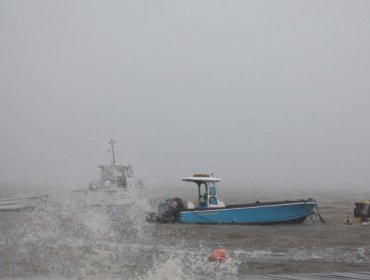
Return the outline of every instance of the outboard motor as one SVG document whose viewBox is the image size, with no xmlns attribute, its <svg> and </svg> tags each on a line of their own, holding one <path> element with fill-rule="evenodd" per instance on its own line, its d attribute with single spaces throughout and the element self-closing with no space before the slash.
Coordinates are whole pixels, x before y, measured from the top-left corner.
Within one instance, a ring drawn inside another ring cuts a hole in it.
<svg viewBox="0 0 370 280">
<path fill-rule="evenodd" d="M 167 223 L 173 223 L 177 222 L 179 217 L 180 211 L 184 209 L 183 201 L 179 198 L 174 198 L 172 199 L 168 199 L 161 203 L 159 205 L 157 213 L 152 212 L 147 215 L 146 219 L 148 222 Z"/>
<path fill-rule="evenodd" d="M 369 200 L 363 200 L 365 201 L 355 202 L 354 216 L 356 221 L 359 222 L 367 221 L 370 217 L 370 204 Z"/>
</svg>

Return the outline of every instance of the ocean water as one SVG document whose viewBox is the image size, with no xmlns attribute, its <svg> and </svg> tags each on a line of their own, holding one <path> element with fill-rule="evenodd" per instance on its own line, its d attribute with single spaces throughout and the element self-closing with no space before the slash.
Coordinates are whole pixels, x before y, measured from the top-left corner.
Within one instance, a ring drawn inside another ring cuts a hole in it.
<svg viewBox="0 0 370 280">
<path fill-rule="evenodd" d="M 231 189 L 221 198 L 227 203 L 232 203 L 313 197 L 318 201 L 321 214 L 327 223 L 323 224 L 315 217 L 297 225 L 279 225 L 259 226 L 237 225 L 213 225 L 153 224 L 145 222 L 145 214 L 150 211 L 155 211 L 159 202 L 166 198 L 177 196 L 190 200 L 195 200 L 195 187 L 180 191 L 174 188 L 162 188 L 144 189 L 109 195 L 97 192 L 49 191 L 49 198 L 37 208 L 13 212 L 0 212 L 0 279 L 7 279 L 170 279 L 248 279 L 248 275 L 265 274 L 280 274 L 314 272 L 346 272 L 369 271 L 370 259 L 370 227 L 363 227 L 359 225 L 344 225 L 344 218 L 353 216 L 353 202 L 360 199 L 368 198 L 370 194 L 365 192 L 311 191 L 306 190 L 284 191 Z M 230 255 L 225 263 L 213 263 L 208 260 L 208 256 L 215 248 L 225 248 Z M 26 193 L 26 189 L 1 186 L 0 197 L 11 197 Z"/>
</svg>

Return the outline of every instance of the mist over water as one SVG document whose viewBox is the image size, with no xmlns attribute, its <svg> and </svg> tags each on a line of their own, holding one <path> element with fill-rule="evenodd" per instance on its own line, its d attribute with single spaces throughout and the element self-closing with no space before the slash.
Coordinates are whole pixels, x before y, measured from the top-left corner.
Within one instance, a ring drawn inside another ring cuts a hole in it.
<svg viewBox="0 0 370 280">
<path fill-rule="evenodd" d="M 240 1 L 229 3 L 206 1 L 143 3 L 132 1 L 103 3 L 99 1 L 64 1 L 59 3 L 42 0 L 28 1 L 3 0 L 0 4 L 0 77 L 0 181 L 38 186 L 56 186 L 73 189 L 80 188 L 93 179 L 97 165 L 109 163 L 108 140 L 113 137 L 117 142 L 119 162 L 132 164 L 136 173 L 150 186 L 179 185 L 179 178 L 198 172 L 212 172 L 228 180 L 230 185 L 242 187 L 247 179 L 249 185 L 276 188 L 306 188 L 341 187 L 366 188 L 370 179 L 368 168 L 370 164 L 369 93 L 370 64 L 368 58 L 370 43 L 368 32 L 370 22 L 368 1 L 343 2 L 329 1 L 324 3 L 285 1 L 280 2 Z"/>
</svg>

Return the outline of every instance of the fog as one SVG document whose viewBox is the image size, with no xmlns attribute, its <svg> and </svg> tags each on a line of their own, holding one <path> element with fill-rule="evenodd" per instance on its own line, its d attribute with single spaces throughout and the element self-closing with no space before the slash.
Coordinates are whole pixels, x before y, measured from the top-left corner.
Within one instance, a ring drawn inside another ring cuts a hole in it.
<svg viewBox="0 0 370 280">
<path fill-rule="evenodd" d="M 98 165 L 111 163 L 107 152 L 110 138 L 117 140 L 118 162 L 132 164 L 136 175 L 143 178 L 146 186 L 180 186 L 181 178 L 197 172 L 211 172 L 222 177 L 225 186 L 277 188 L 330 188 L 347 189 L 368 187 L 370 179 L 370 57 L 370 2 L 363 1 L 38 1 L 1 0 L 0 5 L 0 182 L 29 185 L 58 186 L 69 188 L 87 188 L 88 182 L 98 178 Z"/>
</svg>

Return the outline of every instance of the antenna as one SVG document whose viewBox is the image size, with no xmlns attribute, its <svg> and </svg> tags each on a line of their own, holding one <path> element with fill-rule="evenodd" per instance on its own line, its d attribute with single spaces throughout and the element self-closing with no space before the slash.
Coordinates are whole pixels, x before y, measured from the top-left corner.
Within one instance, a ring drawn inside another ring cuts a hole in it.
<svg viewBox="0 0 370 280">
<path fill-rule="evenodd" d="M 112 137 L 109 143 L 111 146 L 111 151 L 108 151 L 110 150 L 107 151 L 112 153 L 112 157 L 113 159 L 112 164 L 114 165 L 116 164 L 115 157 L 114 144 L 117 142 L 113 140 L 113 139 Z"/>
</svg>

